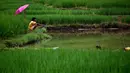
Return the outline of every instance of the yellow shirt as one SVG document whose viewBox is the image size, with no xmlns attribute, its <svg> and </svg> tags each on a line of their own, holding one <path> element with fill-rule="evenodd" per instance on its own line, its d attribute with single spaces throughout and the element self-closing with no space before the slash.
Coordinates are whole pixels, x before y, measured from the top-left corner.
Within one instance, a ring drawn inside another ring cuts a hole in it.
<svg viewBox="0 0 130 73">
<path fill-rule="evenodd" d="M 34 28 L 37 24 L 35 21 L 31 21 L 29 24 L 28 28 L 29 30 L 33 30 Z"/>
</svg>

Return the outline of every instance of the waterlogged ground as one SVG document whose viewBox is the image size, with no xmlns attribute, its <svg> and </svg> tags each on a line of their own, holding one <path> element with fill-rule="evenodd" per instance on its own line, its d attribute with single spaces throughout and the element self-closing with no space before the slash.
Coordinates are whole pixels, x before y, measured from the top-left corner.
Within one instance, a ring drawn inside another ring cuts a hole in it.
<svg viewBox="0 0 130 73">
<path fill-rule="evenodd" d="M 111 49 L 116 50 L 121 50 L 125 47 L 126 47 L 130 46 L 130 37 L 129 39 L 130 35 L 129 34 L 125 34 L 124 32 L 124 34 L 120 33 L 116 34 L 117 33 L 99 33 L 95 32 L 97 33 L 90 33 L 92 34 L 88 33 L 46 33 L 52 36 L 52 37 L 51 41 L 49 38 L 49 40 L 37 41 L 35 43 L 27 44 L 29 45 L 24 45 L 18 48 L 29 48 L 33 49 L 46 48 L 55 48 L 53 47 L 68 49 L 96 49 L 97 44 L 99 47 L 100 45 L 102 50 L 106 49 L 113 50 Z M 0 48 L 6 48 L 6 45 L 4 44 L 5 42 L 3 39 L 0 43 Z M 18 47 L 13 47 L 16 48 Z"/>
<path fill-rule="evenodd" d="M 52 48 L 56 47 L 61 48 L 76 49 L 96 49 L 96 45 L 100 45 L 102 49 L 102 50 L 104 49 L 108 49 L 112 50 L 110 49 L 118 50 L 116 49 L 120 50 L 121 48 L 121 50 L 125 47 L 130 46 L 130 35 L 114 34 L 110 33 L 112 34 L 85 34 L 69 33 L 61 33 L 55 34 L 57 33 L 51 33 L 50 36 L 51 34 L 53 38 L 52 39 L 52 40 L 40 42 L 38 42 L 32 45 L 25 46 L 25 47 L 34 48 Z"/>
</svg>

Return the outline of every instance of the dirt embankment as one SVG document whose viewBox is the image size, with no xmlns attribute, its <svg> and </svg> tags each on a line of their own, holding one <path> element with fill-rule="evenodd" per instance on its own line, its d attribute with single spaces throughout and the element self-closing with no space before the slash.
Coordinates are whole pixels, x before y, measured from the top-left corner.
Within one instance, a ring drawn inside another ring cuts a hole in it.
<svg viewBox="0 0 130 73">
<path fill-rule="evenodd" d="M 123 32 L 130 32 L 130 26 L 128 27 L 102 27 L 88 26 L 49 26 L 51 27 L 47 27 L 48 32 L 54 32 L 59 33 L 57 32 L 66 33 L 76 33 L 74 32 L 78 33 L 83 32 L 89 32 L 87 33 L 92 32 L 103 32 L 101 33 L 108 32 L 113 32 L 117 33 L 120 32 L 118 33 Z"/>
</svg>

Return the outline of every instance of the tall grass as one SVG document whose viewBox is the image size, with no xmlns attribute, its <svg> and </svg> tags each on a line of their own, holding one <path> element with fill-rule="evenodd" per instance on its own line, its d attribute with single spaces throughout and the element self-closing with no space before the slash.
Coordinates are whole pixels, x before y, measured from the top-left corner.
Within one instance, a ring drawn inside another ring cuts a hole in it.
<svg viewBox="0 0 130 73">
<path fill-rule="evenodd" d="M 28 10 L 25 12 L 29 15 L 36 15 L 49 14 L 68 14 L 81 15 L 92 14 L 105 15 L 129 15 L 130 13 L 130 12 L 129 8 L 105 8 L 101 9 L 91 9 L 83 10 L 79 9 L 75 10 L 65 10 L 55 9 L 51 9 L 47 10 L 49 9 L 38 10 L 32 9 L 33 10 Z"/>
<path fill-rule="evenodd" d="M 130 8 L 129 0 L 97 0 L 99 1 L 91 0 L 12 0 L 14 1 L 8 0 L 3 0 L 5 1 L 0 1 L 0 15 L 2 18 L 0 22 L 1 22 L 0 27 L 0 36 L 3 37 L 8 36 L 12 36 L 18 34 L 24 33 L 27 29 L 28 23 L 29 23 L 28 18 L 29 20 L 33 17 L 37 17 L 41 23 L 44 19 L 48 24 L 69 24 L 90 24 L 98 23 L 98 24 L 102 22 L 109 22 L 114 21 L 117 19 L 113 16 L 104 16 L 107 15 L 129 15 L 130 13 L 129 6 Z M 26 4 L 29 3 L 30 5 L 25 11 L 26 14 L 28 19 L 27 20 L 23 18 L 20 16 L 12 16 L 12 14 L 14 14 L 16 9 L 22 5 Z M 79 7 L 83 8 L 80 6 L 84 6 L 82 7 L 87 9 L 88 10 L 81 9 L 83 10 L 79 9 L 76 10 L 72 8 L 73 10 L 68 9 L 64 10 L 59 9 L 64 7 L 66 8 L 75 7 Z M 129 23 L 129 19 L 128 17 L 124 19 L 121 21 L 128 23 Z M 53 7 L 61 7 L 58 9 Z M 94 9 L 91 9 L 91 7 L 94 8 Z M 99 9 L 95 9 L 96 8 L 101 8 Z"/>
<path fill-rule="evenodd" d="M 52 5 L 56 7 L 70 8 L 74 7 L 78 7 L 83 6 L 91 8 L 101 8 L 116 7 L 130 7 L 130 5 L 129 0 L 97 0 L 99 1 L 93 0 L 45 0 L 45 3 Z"/>
<path fill-rule="evenodd" d="M 89 15 L 87 14 L 96 15 L 129 15 L 130 13 L 130 12 L 129 8 L 110 8 L 96 9 L 91 9 L 83 10 L 79 9 L 75 10 L 69 10 L 71 9 L 67 10 L 65 10 L 50 8 L 45 7 L 41 8 L 34 8 L 32 7 L 34 6 L 30 7 L 26 10 L 25 9 L 25 14 L 28 15 L 35 15 L 33 16 L 38 15 L 45 15 L 46 13 L 46 15 L 50 14 L 54 14 L 67 15 Z M 8 9 L 0 12 L 3 12 L 9 14 L 14 14 L 16 10 L 15 8 L 13 9 Z"/>
<path fill-rule="evenodd" d="M 129 23 L 130 25 L 130 16 L 126 16 L 122 18 L 122 22 Z"/>
<path fill-rule="evenodd" d="M 42 50 L 20 50 L 8 51 L 4 51 L 0 52 L 0 72 L 3 73 L 77 73 L 75 72 L 84 73 L 121 73 L 128 73 L 130 72 L 130 68 L 129 66 L 130 64 L 130 60 L 129 62 L 130 56 L 129 58 L 130 53 L 129 52 L 117 51 L 110 51 L 106 50 L 102 51 L 94 50 L 83 50 L 65 49 L 61 49 L 53 50 L 49 49 L 46 49 Z M 26 47 L 25 49 L 27 49 Z"/>
<path fill-rule="evenodd" d="M 130 15 L 129 11 L 130 13 L 129 8 L 103 8 L 105 9 L 100 9 L 99 12 L 99 14 L 104 15 Z"/>
<path fill-rule="evenodd" d="M 0 24 L 1 22 L 0 27 L 0 37 L 6 37 L 13 36 L 18 34 L 22 34 L 26 32 L 28 25 L 29 22 L 27 22 L 29 21 L 20 16 L 17 16 L 5 14 L 2 14 L 0 15 L 2 19 L 1 18 Z"/>
<path fill-rule="evenodd" d="M 32 4 L 32 2 L 20 1 L 2 1 L 4 2 L 0 2 L 0 10 L 4 9 L 5 10 L 12 9 L 16 9 L 21 6 L 25 4 Z"/>
<path fill-rule="evenodd" d="M 18 0 L 12 1 L 7 0 L 5 1 L 1 1 L 0 3 L 6 3 L 4 4 L 3 5 L 7 4 L 6 5 L 8 6 L 9 2 L 11 4 L 22 4 L 35 2 L 36 4 L 38 1 L 38 4 L 43 3 L 45 5 L 49 5 L 47 4 L 54 6 L 54 7 L 67 8 L 80 7 L 95 8 L 105 8 L 118 7 L 129 8 L 130 6 L 130 1 L 128 0 L 97 0 L 99 1 L 93 0 L 31 0 L 17 1 Z M 5 7 L 7 6 L 3 6 Z M 18 2 L 20 3 L 17 3 Z"/>
<path fill-rule="evenodd" d="M 55 14 L 57 15 L 35 15 L 42 23 L 43 19 L 45 21 L 49 24 L 55 24 L 53 23 L 57 24 L 72 23 L 76 23 L 89 24 L 98 23 L 105 22 L 109 21 L 107 22 L 114 20 L 113 17 L 109 16 L 95 15 L 59 15 Z M 31 15 L 27 16 L 28 18 L 29 19 L 33 16 Z"/>
</svg>

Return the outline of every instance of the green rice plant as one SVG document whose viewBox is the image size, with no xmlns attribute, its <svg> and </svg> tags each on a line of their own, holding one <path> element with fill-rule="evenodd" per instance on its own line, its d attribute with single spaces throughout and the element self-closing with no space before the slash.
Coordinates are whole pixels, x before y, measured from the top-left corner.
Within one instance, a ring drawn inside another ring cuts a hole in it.
<svg viewBox="0 0 130 73">
<path fill-rule="evenodd" d="M 0 37 L 4 37 L 3 38 L 5 37 L 14 36 L 18 34 L 22 34 L 26 32 L 28 25 L 28 20 L 24 19 L 22 16 L 18 16 L 3 14 L 0 15 L 2 19 L 1 18 L 0 24 L 1 22 L 0 26 L 0 30 L 1 32 L 0 33 Z"/>
<path fill-rule="evenodd" d="M 101 0 L 97 1 L 93 0 L 89 0 L 85 2 L 87 2 L 87 7 L 92 8 L 106 8 L 117 7 L 121 7 L 125 8 L 130 6 L 130 4 L 128 2 L 130 1 L 126 0 L 121 1 L 123 0 Z"/>
<path fill-rule="evenodd" d="M 43 10 L 36 10 L 38 11 L 34 10 L 28 10 L 25 12 L 29 15 L 39 15 L 43 14 L 41 15 L 46 14 L 68 14 L 79 15 L 92 14 L 94 13 L 97 14 L 101 11 L 100 10 L 96 10 L 92 9 L 88 10 L 66 10 L 54 9 L 50 10 L 47 9 Z"/>
<path fill-rule="evenodd" d="M 51 39 L 51 36 L 48 35 L 42 32 L 46 32 L 46 29 L 44 28 L 41 29 L 36 29 L 36 30 L 32 32 L 21 36 L 13 39 L 7 40 L 5 42 L 6 46 L 9 47 L 23 46 L 26 45 L 30 43 L 32 43 L 43 40 Z"/>
<path fill-rule="evenodd" d="M 28 8 L 25 12 L 26 15 L 35 15 L 33 16 L 38 15 L 53 14 L 57 14 L 68 15 L 66 14 L 71 15 L 85 15 L 89 14 L 98 15 L 129 15 L 130 13 L 130 12 L 129 8 L 109 8 L 97 9 L 93 9 L 83 10 L 79 9 L 75 10 L 63 10 L 52 8 L 54 9 L 49 9 L 45 7 L 43 7 L 42 10 L 30 9 Z M 16 9 L 10 9 L 2 11 L 3 12 L 10 14 L 14 14 L 15 10 Z"/>
<path fill-rule="evenodd" d="M 98 14 L 105 15 L 130 15 L 130 11 L 129 8 L 106 8 L 99 10 L 101 12 Z"/>
<path fill-rule="evenodd" d="M 33 3 L 29 5 L 28 10 L 41 10 L 45 8 L 42 4 Z"/>
<path fill-rule="evenodd" d="M 14 3 L 16 2 L 12 3 L 2 3 L 0 9 L 0 10 L 5 9 L 5 10 L 12 9 L 16 9 L 21 6 L 25 4 L 27 4 L 27 2 L 22 2 L 16 3 L 18 2 Z M 28 3 L 31 4 L 33 3 Z"/>
<path fill-rule="evenodd" d="M 96 15 L 60 15 L 54 14 L 56 15 L 35 15 L 41 22 L 42 24 L 42 20 L 47 22 L 49 24 L 62 24 L 66 23 L 64 24 L 69 23 L 69 24 L 73 23 L 88 24 L 98 23 L 105 22 L 109 21 L 107 22 L 115 20 L 114 19 L 114 18 L 110 16 Z M 27 17 L 29 20 L 32 16 L 33 15 L 28 15 Z"/>
<path fill-rule="evenodd" d="M 122 18 L 122 22 L 130 24 L 130 16 L 125 16 Z"/>
<path fill-rule="evenodd" d="M 97 0 L 99 1 L 93 0 L 45 0 L 44 4 L 45 3 L 55 6 L 53 7 L 58 7 L 63 8 L 61 7 L 66 8 L 81 7 L 81 6 L 84 7 L 84 6 L 90 8 L 103 8 L 118 7 L 130 7 L 130 5 L 129 0 Z"/>
<path fill-rule="evenodd" d="M 74 73 L 78 72 L 83 73 L 120 73 L 125 73 L 130 72 L 130 66 L 129 68 L 130 62 L 129 63 L 130 56 L 129 58 L 130 53 L 128 52 L 124 52 L 121 50 L 117 51 L 111 50 L 113 51 L 107 50 L 100 50 L 102 51 L 94 50 L 76 49 L 58 49 L 54 50 L 50 48 L 51 49 L 47 48 L 42 50 L 42 47 L 41 50 L 28 50 L 32 48 L 20 48 L 26 50 L 16 50 L 4 51 L 0 52 L 0 63 L 1 73 L 38 73 Z M 14 49 L 13 47 L 12 49 Z"/>
<path fill-rule="evenodd" d="M 6 0 L 0 2 L 1 4 L 4 3 L 6 3 L 3 5 L 7 4 L 5 5 L 12 4 L 22 4 L 35 2 L 36 4 L 38 1 L 39 5 L 41 3 L 45 5 L 49 4 L 50 5 L 55 6 L 53 7 L 66 8 L 81 7 L 96 8 L 105 8 L 116 7 L 120 7 L 127 8 L 125 7 L 129 8 L 130 6 L 129 0 L 97 0 L 99 1 L 91 0 L 30 0 L 26 1 L 28 0 L 22 1 L 16 1 L 18 0 L 12 1 L 7 0 L 5 1 Z"/>
<path fill-rule="evenodd" d="M 63 0 L 62 3 L 60 1 L 56 0 L 56 2 L 52 4 L 57 7 L 69 8 L 74 7 L 75 7 L 74 1 L 73 0 L 67 1 L 68 0 Z"/>
<path fill-rule="evenodd" d="M 93 0 L 91 1 L 87 0 L 89 1 L 84 0 L 78 1 L 80 0 L 72 1 L 74 0 L 67 1 L 69 0 L 58 1 L 60 0 L 54 0 L 54 3 L 52 0 L 48 0 L 55 4 L 55 2 L 61 2 L 59 3 L 64 2 L 62 3 L 64 4 L 68 4 L 69 7 L 69 3 L 71 6 L 71 2 L 73 6 L 73 4 L 77 7 L 83 6 L 80 4 L 86 5 L 85 3 L 86 1 L 88 5 L 89 4 L 92 5 L 90 4 L 96 5 L 100 7 L 101 6 L 97 4 L 103 3 L 112 3 L 111 7 L 107 8 L 95 9 L 88 9 L 87 7 L 87 10 L 79 10 L 81 9 L 75 10 L 62 10 L 46 6 L 40 3 L 33 3 L 33 1 L 31 0 L 30 1 L 26 2 L 28 1 L 19 1 L 19 3 L 16 2 L 18 1 L 14 2 L 16 1 L 12 2 L 12 1 L 7 2 L 7 4 L 6 2 L 2 4 L 1 2 L 0 6 L 1 4 L 0 9 L 1 10 L 3 10 L 1 11 L 6 10 L 7 12 L 11 12 L 11 13 L 15 12 L 16 9 L 20 6 L 26 4 L 24 3 L 28 3 L 31 5 L 26 9 L 25 13 L 30 14 L 40 14 L 38 15 L 43 14 L 93 14 L 108 15 L 129 15 L 130 13 L 129 8 L 125 7 L 121 7 L 119 6 L 118 8 L 118 6 L 114 8 L 113 8 L 114 6 L 112 6 L 113 5 L 114 5 L 113 2 L 114 4 L 116 2 L 117 4 L 124 3 L 127 5 L 125 6 L 130 5 L 125 3 L 127 3 L 127 1 L 126 0 L 124 1 L 119 1 L 121 0 L 117 1 L 106 1 L 101 0 L 97 1 Z M 46 2 L 46 0 L 43 0 L 43 2 Z M 79 3 L 79 4 L 80 5 L 77 4 L 74 3 Z M 38 0 L 36 1 L 40 1 L 42 0 Z M 65 2 L 67 2 L 67 3 L 63 3 Z M 103 4 L 106 5 L 108 4 Z M 11 10 L 13 11 L 8 11 Z M 64 5 L 66 6 L 68 5 Z M 48 1 L 47 2 L 48 4 Z M 6 3 L 6 6 L 5 5 Z"/>
</svg>

